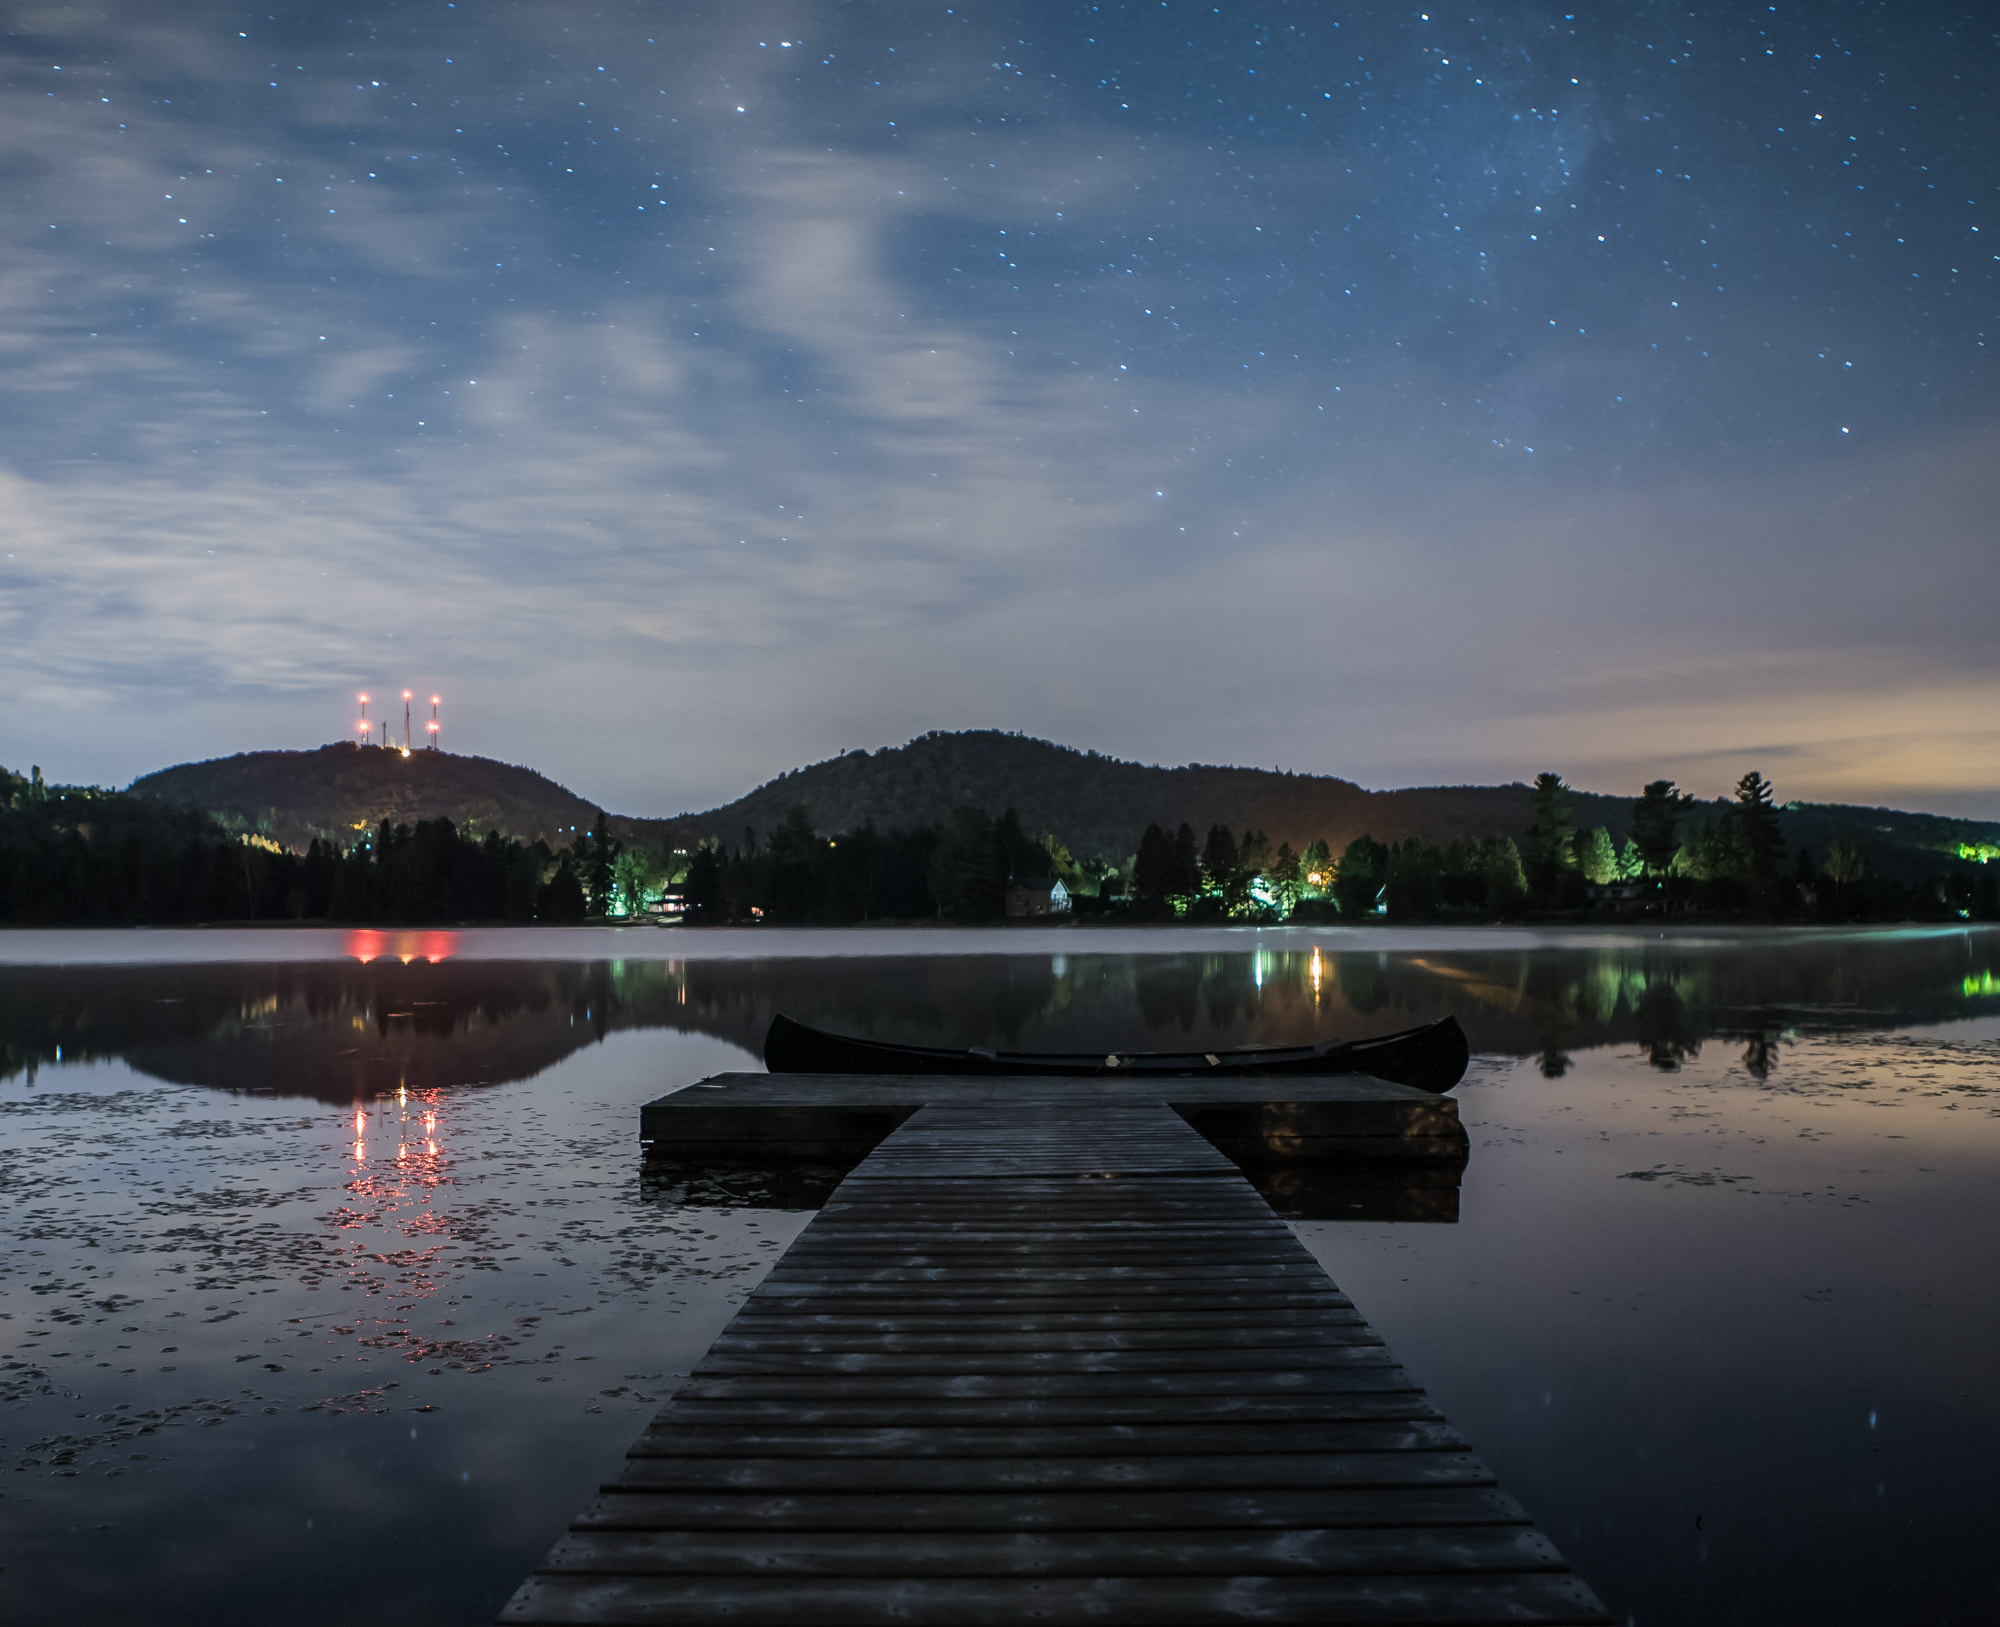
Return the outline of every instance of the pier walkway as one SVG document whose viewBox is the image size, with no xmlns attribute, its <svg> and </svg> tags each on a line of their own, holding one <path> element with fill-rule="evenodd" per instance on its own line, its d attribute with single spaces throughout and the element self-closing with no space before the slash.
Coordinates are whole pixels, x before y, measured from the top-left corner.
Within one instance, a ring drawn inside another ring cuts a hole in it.
<svg viewBox="0 0 2000 1627">
<path fill-rule="evenodd" d="M 499 1618 L 524 1623 L 1066 1624 L 1606 1622 L 1597 1601 L 1238 1170 L 1161 1101 L 932 1104 L 913 1113 L 844 1180 Z"/>
</svg>

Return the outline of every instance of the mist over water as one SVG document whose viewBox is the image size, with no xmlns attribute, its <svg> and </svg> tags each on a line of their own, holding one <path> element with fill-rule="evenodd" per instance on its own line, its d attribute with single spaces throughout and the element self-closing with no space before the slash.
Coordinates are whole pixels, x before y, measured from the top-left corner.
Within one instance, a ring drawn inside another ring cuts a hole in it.
<svg viewBox="0 0 2000 1627">
<path fill-rule="evenodd" d="M 37 1620 L 477 1623 L 490 1617 L 807 1218 L 781 1180 L 729 1193 L 641 1179 L 638 1105 L 712 1071 L 749 1067 L 771 1013 L 908 1042 L 1120 1049 L 1350 1037 L 1457 1014 L 1476 1052 L 1459 1100 L 1473 1143 L 1455 1224 L 1297 1222 L 1303 1238 L 1622 1620 L 1979 1621 L 1999 1606 L 1976 1487 L 2000 1440 L 1989 1375 L 2000 1326 L 2000 934 L 1385 934 L 1038 934 L 882 934 L 860 955 L 850 934 L 505 934 L 505 960 L 472 933 L 356 947 L 343 935 L 246 934 L 277 953 L 256 959 L 206 934 L 9 934 L 0 966 L 0 1453 L 5 1592 Z"/>
</svg>

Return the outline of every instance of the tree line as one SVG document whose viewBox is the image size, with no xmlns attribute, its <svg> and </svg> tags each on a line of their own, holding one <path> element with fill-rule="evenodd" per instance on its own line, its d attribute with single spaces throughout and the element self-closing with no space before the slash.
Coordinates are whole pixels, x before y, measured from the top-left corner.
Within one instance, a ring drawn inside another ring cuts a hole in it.
<svg viewBox="0 0 2000 1627">
<path fill-rule="evenodd" d="M 15 923 L 165 924 L 217 920 L 308 920 L 363 924 L 492 921 L 562 923 L 657 914 L 672 899 L 688 924 L 841 924 L 922 919 L 972 923 L 1001 919 L 1010 884 L 1063 882 L 1080 917 L 1168 922 L 1505 919 L 1639 911 L 1753 919 L 2000 918 L 1999 851 L 1941 853 L 1938 873 L 1918 882 L 1877 873 L 1857 841 L 1836 837 L 1816 853 L 1788 844 L 1770 783 L 1752 771 L 1724 802 L 1701 804 L 1666 779 L 1648 783 L 1634 803 L 1622 846 L 1605 827 L 1575 826 L 1569 786 L 1554 772 L 1536 776 L 1524 836 L 1383 843 L 1364 833 L 1336 855 L 1322 839 L 1296 852 L 1253 829 L 1148 826 L 1130 857 L 1077 859 L 1055 833 L 1030 834 L 1011 807 L 997 818 L 969 806 L 932 825 L 821 836 L 798 805 L 768 835 L 655 852 L 611 839 L 601 810 L 568 848 L 461 830 L 448 819 L 380 825 L 345 844 L 315 839 L 302 854 L 228 831 L 207 815 L 127 793 L 46 785 L 38 768 L 29 777 L 0 770 L 0 921 Z"/>
<path fill-rule="evenodd" d="M 553 852 L 546 843 L 462 832 L 448 819 L 381 825 L 345 846 L 315 839 L 303 854 L 282 849 L 262 837 L 232 834 L 209 815 L 128 793 L 46 784 L 38 767 L 28 776 L 0 769 L 0 921 L 16 924 L 160 925 L 221 920 L 307 920 L 382 925 L 464 920 L 572 923 L 614 907 L 621 850 L 607 835 L 601 812 L 572 847 Z"/>
</svg>

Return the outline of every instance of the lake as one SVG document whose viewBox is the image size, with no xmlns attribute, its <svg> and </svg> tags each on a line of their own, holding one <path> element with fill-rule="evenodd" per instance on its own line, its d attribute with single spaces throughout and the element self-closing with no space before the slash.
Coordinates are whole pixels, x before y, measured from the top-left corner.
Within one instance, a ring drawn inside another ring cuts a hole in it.
<svg viewBox="0 0 2000 1627">
<path fill-rule="evenodd" d="M 2000 1619 L 1990 1467 L 2000 1449 L 2000 930 L 1594 932 L 1047 928 L 1015 931 L 14 932 L 0 935 L 0 1465 L 0 1598 L 11 1621 L 475 1624 L 488 1620 L 810 1216 L 812 1181 L 640 1168 L 639 1104 L 711 1072 L 751 1067 L 772 1012 L 887 1039 L 1025 1049 L 1183 1049 L 1369 1035 L 1456 1013 L 1475 1051 L 1458 1097 L 1473 1146 L 1456 1200 L 1419 1220 L 1295 1218 L 1296 1230 L 1621 1621 L 1975 1622 Z"/>
</svg>

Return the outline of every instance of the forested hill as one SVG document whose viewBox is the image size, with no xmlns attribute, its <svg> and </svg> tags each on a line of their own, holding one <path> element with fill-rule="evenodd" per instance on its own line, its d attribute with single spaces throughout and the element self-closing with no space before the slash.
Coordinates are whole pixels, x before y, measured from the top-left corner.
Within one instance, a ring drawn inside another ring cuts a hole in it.
<svg viewBox="0 0 2000 1627">
<path fill-rule="evenodd" d="M 136 780 L 130 790 L 171 804 L 207 810 L 231 829 L 264 835 L 283 847 L 303 851 L 315 836 L 345 844 L 384 819 L 403 824 L 449 816 L 455 824 L 563 847 L 591 823 L 591 804 L 532 770 L 487 759 L 421 749 L 409 753 L 342 742 L 314 750 L 255 752 L 168 768 Z"/>
<path fill-rule="evenodd" d="M 970 805 L 996 815 L 1011 806 L 1028 832 L 1053 832 L 1078 856 L 1122 860 L 1132 855 L 1149 821 L 1170 831 L 1184 821 L 1199 835 L 1215 824 L 1255 829 L 1299 852 L 1314 839 L 1325 839 L 1336 853 L 1364 833 L 1391 842 L 1416 837 L 1432 842 L 1525 832 L 1531 814 L 1526 785 L 1447 787 L 1373 792 L 1339 778 L 1202 764 L 1171 768 L 1141 765 L 995 730 L 928 734 L 900 747 L 854 752 L 780 776 L 735 802 L 687 820 L 700 834 L 740 843 L 747 826 L 764 837 L 802 803 L 817 831 L 835 834 L 873 821 L 881 830 L 945 823 L 955 808 Z M 1631 815 L 1629 800 L 1576 794 L 1572 816 L 1580 826 L 1606 825 L 1621 842 Z"/>
<path fill-rule="evenodd" d="M 1371 791 L 1334 777 L 1206 765 L 1166 768 L 1137 764 L 998 731 L 928 734 L 899 747 L 849 754 L 787 773 L 721 808 L 671 819 L 609 817 L 613 837 L 655 851 L 712 837 L 737 846 L 748 828 L 765 841 L 801 803 L 816 831 L 829 836 L 873 822 L 882 831 L 941 825 L 962 805 L 997 815 L 1011 806 L 1030 837 L 1053 832 L 1078 859 L 1127 860 L 1149 821 L 1170 830 L 1185 821 L 1200 838 L 1214 824 L 1256 829 L 1298 851 L 1317 838 L 1337 852 L 1364 833 L 1384 842 L 1525 835 L 1531 802 L 1525 784 Z M 345 742 L 310 751 L 257 752 L 166 769 L 136 781 L 132 791 L 216 815 L 232 830 L 254 832 L 299 851 L 317 835 L 346 843 L 384 818 L 400 824 L 449 816 L 457 825 L 565 848 L 590 823 L 591 803 L 531 770 L 478 757 L 361 747 Z M 1834 839 L 1857 843 L 1877 873 L 1914 878 L 1961 841 L 2000 845 L 2000 824 L 1868 808 L 1808 803 L 1786 807 L 1780 817 L 1788 843 L 1819 853 Z M 1570 817 L 1579 829 L 1603 825 L 1621 845 L 1630 823 L 1631 799 L 1574 792 Z M 1698 819 L 1717 811 L 1709 803 L 1692 810 Z"/>
<path fill-rule="evenodd" d="M 1132 855 L 1148 822 L 1170 830 L 1185 821 L 1199 838 L 1214 824 L 1255 829 L 1297 851 L 1319 838 L 1337 854 L 1362 834 L 1384 842 L 1525 835 L 1532 813 L 1527 785 L 1431 787 L 1373 792 L 1340 778 L 1225 766 L 1150 767 L 996 730 L 928 734 L 899 747 L 854 752 L 782 775 L 733 803 L 676 821 L 629 822 L 641 840 L 657 829 L 683 843 L 692 834 L 740 844 L 748 828 L 764 839 L 801 803 L 817 831 L 832 835 L 873 821 L 883 831 L 944 823 L 956 807 L 971 805 L 995 815 L 1012 806 L 1027 833 L 1055 833 L 1077 857 L 1123 861 Z M 1819 853 L 1834 839 L 1857 843 L 1876 872 L 1907 880 L 1928 874 L 1959 842 L 2000 845 L 2000 823 L 1836 804 L 1788 804 L 1779 815 L 1787 843 Z M 1571 818 L 1580 830 L 1603 825 L 1620 846 L 1629 832 L 1634 785 L 1627 797 L 1572 791 Z M 1716 815 L 1718 802 L 1690 809 L 1696 820 Z"/>
</svg>

